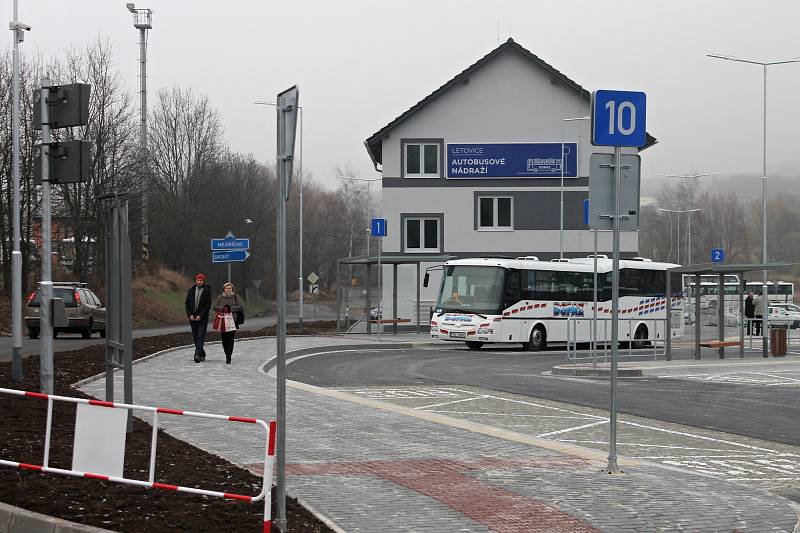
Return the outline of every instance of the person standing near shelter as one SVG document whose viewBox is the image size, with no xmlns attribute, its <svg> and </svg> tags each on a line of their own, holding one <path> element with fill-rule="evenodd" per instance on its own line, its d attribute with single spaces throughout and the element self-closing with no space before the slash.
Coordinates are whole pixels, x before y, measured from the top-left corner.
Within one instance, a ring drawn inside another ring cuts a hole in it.
<svg viewBox="0 0 800 533">
<path fill-rule="evenodd" d="M 195 345 L 194 362 L 198 363 L 205 360 L 206 354 L 204 347 L 205 338 L 208 324 L 208 320 L 211 304 L 211 288 L 205 285 L 205 275 L 199 272 L 195 277 L 195 285 L 189 289 L 185 302 L 186 313 L 190 324 L 193 341 Z"/>
<path fill-rule="evenodd" d="M 214 308 L 217 313 L 230 313 L 235 317 L 240 313 L 244 311 L 241 300 L 238 294 L 236 294 L 234 285 L 230 282 L 223 284 L 223 293 L 216 299 Z M 236 330 L 238 323 L 229 329 L 220 330 L 222 344 L 226 358 L 226 364 L 230 364 L 234 346 Z"/>
<path fill-rule="evenodd" d="M 758 295 L 754 297 L 754 307 L 755 321 L 754 325 L 755 327 L 754 336 L 761 336 L 762 332 L 762 325 L 763 319 L 765 312 L 766 307 L 765 306 L 766 303 L 762 295 Z"/>
<path fill-rule="evenodd" d="M 744 312 L 746 321 L 746 325 L 747 335 L 751 335 L 754 316 L 755 316 L 755 309 L 754 296 L 751 290 L 744 302 Z"/>
</svg>

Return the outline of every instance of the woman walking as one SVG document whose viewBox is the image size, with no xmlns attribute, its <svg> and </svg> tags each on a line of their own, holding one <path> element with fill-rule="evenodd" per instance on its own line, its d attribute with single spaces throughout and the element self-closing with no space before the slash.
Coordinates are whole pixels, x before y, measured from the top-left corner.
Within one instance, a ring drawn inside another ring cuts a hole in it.
<svg viewBox="0 0 800 533">
<path fill-rule="evenodd" d="M 223 293 L 217 297 L 214 308 L 218 314 L 223 314 L 230 313 L 234 317 L 243 312 L 243 307 L 239 295 L 235 293 L 235 286 L 230 282 L 223 284 Z M 226 364 L 230 364 L 235 340 L 236 326 L 230 328 L 220 328 L 221 339 L 226 358 Z"/>
</svg>

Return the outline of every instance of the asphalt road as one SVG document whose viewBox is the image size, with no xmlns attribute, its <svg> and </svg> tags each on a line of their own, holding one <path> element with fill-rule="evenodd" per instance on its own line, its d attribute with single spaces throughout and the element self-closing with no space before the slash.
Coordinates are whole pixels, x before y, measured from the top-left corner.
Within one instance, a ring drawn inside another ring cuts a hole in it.
<svg viewBox="0 0 800 533">
<path fill-rule="evenodd" d="M 333 353 L 296 360 L 288 366 L 289 379 L 326 387 L 385 385 L 465 385 L 608 410 L 610 402 L 610 380 L 551 376 L 543 374 L 555 365 L 566 362 L 566 355 L 554 353 L 534 354 L 517 349 L 471 351 L 460 348 Z M 659 420 L 742 435 L 775 442 L 800 445 L 800 408 L 796 386 L 777 387 L 754 384 L 708 382 L 689 379 L 661 378 L 619 379 L 618 398 L 619 412 Z"/>
<path fill-rule="evenodd" d="M 82 339 L 81 333 L 59 333 L 58 337 L 54 339 L 53 350 L 55 352 L 79 349 L 94 344 L 102 344 L 106 340 L 99 338 L 99 333 L 95 333 L 91 339 Z M 149 329 L 139 329 L 132 332 L 133 338 L 154 336 L 179 332 L 189 332 L 188 324 L 182 325 Z M 276 323 L 276 315 L 270 315 L 261 317 L 247 317 L 243 330 L 258 330 Z M 31 339 L 23 332 L 22 352 L 23 356 L 38 355 L 40 351 L 40 339 Z M 11 360 L 12 346 L 12 337 L 0 337 L 0 362 L 6 362 Z M 323 305 L 318 304 L 316 312 L 317 319 L 322 320 L 335 319 L 335 310 Z M 298 302 L 287 302 L 287 312 L 290 320 L 296 321 L 298 312 Z M 304 303 L 304 321 L 313 320 L 314 314 L 314 305 Z"/>
</svg>

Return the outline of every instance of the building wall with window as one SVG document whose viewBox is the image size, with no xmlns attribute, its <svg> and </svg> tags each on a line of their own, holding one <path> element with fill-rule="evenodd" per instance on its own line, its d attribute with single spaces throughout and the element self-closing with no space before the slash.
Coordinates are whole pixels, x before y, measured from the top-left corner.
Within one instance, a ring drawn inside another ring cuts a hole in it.
<svg viewBox="0 0 800 533">
<path fill-rule="evenodd" d="M 562 138 L 578 155 L 565 158 L 564 181 L 563 249 L 565 257 L 585 256 L 593 252 L 593 235 L 583 223 L 582 203 L 588 196 L 589 155 L 594 152 L 612 152 L 611 148 L 591 146 L 590 120 L 562 121 L 566 118 L 587 117 L 590 112 L 589 93 L 510 39 L 440 88 L 367 140 L 367 148 L 383 174 L 381 215 L 388 220 L 388 235 L 383 240 L 383 252 L 406 254 L 447 254 L 459 257 L 535 255 L 544 260 L 559 257 L 560 240 L 561 166 L 560 150 Z M 497 143 L 512 145 L 524 143 L 557 143 L 556 159 L 528 160 L 529 165 L 549 163 L 548 177 L 519 177 L 504 175 L 489 177 L 448 176 L 448 144 L 453 151 Z M 398 276 L 400 314 L 407 317 L 416 297 L 413 269 L 401 267 Z M 638 232 L 622 232 L 621 247 L 622 257 L 638 255 Z M 612 245 L 610 232 L 599 232 L 598 252 L 610 254 Z M 428 289 L 424 289 L 420 300 L 430 302 L 438 289 L 439 276 L 433 275 Z M 384 271 L 384 310 L 391 299 L 391 271 Z M 622 153 L 636 153 L 637 149 L 624 149 Z"/>
</svg>

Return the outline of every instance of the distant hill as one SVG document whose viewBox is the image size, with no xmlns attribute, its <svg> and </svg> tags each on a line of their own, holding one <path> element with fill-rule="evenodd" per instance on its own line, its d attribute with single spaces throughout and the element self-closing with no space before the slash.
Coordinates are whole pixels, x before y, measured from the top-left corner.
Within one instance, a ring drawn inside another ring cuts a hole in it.
<svg viewBox="0 0 800 533">
<path fill-rule="evenodd" d="M 735 174 L 733 175 L 725 175 L 703 176 L 699 178 L 704 190 L 715 190 L 725 193 L 732 192 L 741 195 L 755 197 L 761 197 L 762 191 L 762 181 L 760 175 L 748 174 Z M 768 176 L 768 196 L 780 196 L 790 194 L 800 194 L 800 175 L 792 177 L 784 175 Z M 651 177 L 641 180 L 641 192 L 642 196 L 654 197 L 661 188 L 667 183 L 674 183 L 678 178 L 666 177 Z"/>
</svg>

